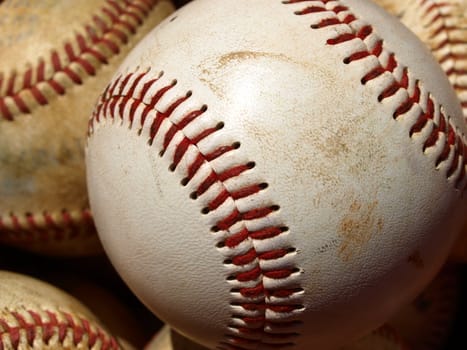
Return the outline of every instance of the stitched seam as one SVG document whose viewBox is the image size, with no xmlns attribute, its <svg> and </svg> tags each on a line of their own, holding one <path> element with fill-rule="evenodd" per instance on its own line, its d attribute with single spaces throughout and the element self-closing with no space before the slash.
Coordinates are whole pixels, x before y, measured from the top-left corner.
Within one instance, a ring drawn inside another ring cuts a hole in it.
<svg viewBox="0 0 467 350">
<path fill-rule="evenodd" d="M 13 213 L 0 217 L 0 240 L 4 242 L 39 241 L 48 241 L 52 240 L 57 241 L 62 240 L 66 238 L 70 239 L 80 236 L 92 236 L 94 231 L 90 229 L 82 230 L 82 226 L 90 227 L 94 227 L 92 216 L 89 209 L 75 210 L 71 211 L 64 209 L 53 213 L 45 211 L 41 213 L 27 213 L 20 215 Z"/>
<path fill-rule="evenodd" d="M 120 349 L 118 341 L 110 335 L 98 325 L 83 318 L 66 312 L 59 312 L 47 310 L 41 311 L 25 310 L 20 313 L 16 311 L 7 311 L 0 320 L 0 349 L 14 349 L 23 348 L 26 343 L 33 349 L 38 344 L 48 344 L 53 339 L 57 339 L 59 344 L 63 344 L 66 348 L 71 345 L 78 346 L 88 346 L 88 348 L 101 349 Z"/>
<path fill-rule="evenodd" d="M 19 74 L 15 71 L 8 75 L 0 72 L 0 119 L 11 120 L 16 116 L 22 113 L 31 113 L 32 109 L 38 106 L 49 104 L 51 96 L 65 95 L 67 89 L 75 85 L 81 85 L 85 76 L 94 76 L 100 67 L 107 64 L 109 59 L 120 52 L 120 48 L 127 43 L 131 34 L 135 34 L 137 27 L 142 24 L 143 20 L 156 5 L 159 0 L 124 0 L 124 5 L 120 5 L 116 0 L 107 0 L 105 5 L 98 12 L 92 16 L 92 22 L 84 26 L 84 33 L 78 33 L 59 50 L 53 50 L 47 60 L 40 59 L 38 64 Z M 48 76 L 46 72 L 50 72 Z"/>
<path fill-rule="evenodd" d="M 467 53 L 463 52 L 462 48 L 466 45 L 467 31 L 467 27 L 461 27 L 459 21 L 455 15 L 456 11 L 463 11 L 455 6 L 453 3 L 425 0 L 418 0 L 418 4 L 421 11 L 420 16 L 425 28 L 429 31 L 429 45 L 433 53 L 449 78 L 454 88 L 459 94 L 465 120 L 467 121 L 467 83 L 461 78 L 467 76 Z"/>
<path fill-rule="evenodd" d="M 203 125 L 193 128 L 209 107 L 205 106 L 187 111 L 179 121 L 174 120 L 172 114 L 185 103 L 193 98 L 191 92 L 180 95 L 168 105 L 160 106 L 159 102 L 168 91 L 174 92 L 177 81 L 167 84 L 158 83 L 164 73 L 154 80 L 146 73 L 131 73 L 124 77 L 120 77 L 110 84 L 99 100 L 89 123 L 89 138 L 95 127 L 103 119 L 128 120 L 131 128 L 137 128 L 140 136 L 142 127 L 149 131 L 149 143 L 153 148 L 160 147 L 160 157 L 170 157 L 171 164 L 169 171 L 175 172 L 183 158 L 190 163 L 181 182 L 182 186 L 193 185 L 197 189 L 189 195 L 193 201 L 207 195 L 210 203 L 201 210 L 202 215 L 215 214 L 219 208 L 228 209 L 228 215 L 220 215 L 210 233 L 218 238 L 217 249 L 226 257 L 224 264 L 231 273 L 226 282 L 234 287 L 230 290 L 232 299 L 231 308 L 231 323 L 227 326 L 224 338 L 218 345 L 219 349 L 281 348 L 293 345 L 293 338 L 298 335 L 296 328 L 301 322 L 297 320 L 304 308 L 300 301 L 304 291 L 295 281 L 300 273 L 299 269 L 289 264 L 282 268 L 264 268 L 264 264 L 275 259 L 290 259 L 297 253 L 293 247 L 276 246 L 273 250 L 257 250 L 254 242 L 272 240 L 289 233 L 289 229 L 283 225 L 273 225 L 269 221 L 281 208 L 273 204 L 242 211 L 236 201 L 259 195 L 268 187 L 265 183 L 242 184 L 240 189 L 230 192 L 224 182 L 232 178 L 241 179 L 242 175 L 252 171 L 255 165 L 252 161 L 245 164 L 229 165 L 228 169 L 221 172 L 215 170 L 211 163 L 231 152 L 239 152 L 240 144 L 218 144 L 213 152 L 203 153 L 199 147 L 198 143 L 223 129 L 223 123 L 218 122 L 210 127 Z M 266 219 L 254 230 L 250 230 L 248 222 Z M 185 130 L 188 125 L 197 131 L 196 135 L 188 135 Z M 208 168 L 206 176 L 197 176 L 202 167 Z M 139 121 L 134 119 L 136 109 L 142 109 Z M 273 289 L 268 287 L 268 279 L 280 286 Z M 156 89 L 151 88 L 157 84 L 163 85 Z M 149 97 L 147 91 L 153 91 Z"/>
<path fill-rule="evenodd" d="M 361 79 L 361 83 L 364 85 L 389 74 L 392 78 L 383 91 L 377 98 L 380 103 L 389 99 L 401 91 L 406 93 L 406 98 L 403 103 L 395 107 L 393 118 L 398 120 L 410 113 L 416 113 L 417 118 L 410 131 L 410 138 L 420 134 L 425 137 L 422 150 L 426 155 L 428 150 L 433 150 L 437 155 L 434 166 L 438 171 L 443 166 L 446 170 L 446 176 L 448 180 L 453 181 L 455 188 L 463 193 L 467 187 L 466 178 L 467 163 L 465 157 L 467 147 L 464 137 L 456 126 L 452 125 L 449 116 L 446 116 L 442 106 L 435 99 L 430 92 L 425 90 L 420 81 L 414 78 L 406 67 L 400 64 L 394 54 L 386 49 L 384 42 L 374 31 L 372 26 L 356 17 L 348 8 L 339 1 L 327 0 L 318 1 L 310 0 L 290 0 L 281 2 L 287 5 L 302 3 L 306 6 L 300 10 L 294 11 L 295 15 L 308 16 L 314 20 L 310 26 L 312 30 L 319 30 L 335 26 L 345 29 L 345 33 L 327 39 L 327 45 L 340 45 L 354 40 L 364 45 L 365 49 L 353 53 L 343 59 L 343 64 L 354 64 L 358 61 L 373 57 L 377 57 L 378 65 L 367 72 Z"/>
</svg>

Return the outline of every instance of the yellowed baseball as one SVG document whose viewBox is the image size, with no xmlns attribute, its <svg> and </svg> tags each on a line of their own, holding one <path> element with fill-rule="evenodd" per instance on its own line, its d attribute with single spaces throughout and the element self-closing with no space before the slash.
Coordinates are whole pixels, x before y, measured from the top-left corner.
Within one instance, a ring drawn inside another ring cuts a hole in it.
<svg viewBox="0 0 467 350">
<path fill-rule="evenodd" d="M 0 119 L 0 242 L 43 253 L 61 255 L 91 254 L 101 250 L 89 208 L 85 181 L 84 158 L 84 143 L 88 116 L 97 97 L 129 50 L 151 29 L 174 10 L 170 0 L 101 0 L 57 1 L 7 0 L 0 3 Z"/>
<path fill-rule="evenodd" d="M 467 0 L 416 0 L 412 1 L 402 0 L 373 0 L 378 4 L 385 8 L 386 10 L 395 15 L 427 45 L 449 78 L 461 101 L 465 118 L 467 119 L 467 6 Z"/>
<path fill-rule="evenodd" d="M 0 349 L 38 350 L 81 349 L 125 349 L 118 339 L 111 335 L 91 311 L 75 298 L 49 284 L 25 275 L 6 271 L 0 271 Z"/>
<path fill-rule="evenodd" d="M 141 309 L 136 306 L 121 295 L 121 290 L 112 290 L 110 285 L 100 285 L 93 281 L 82 277 L 72 276 L 65 277 L 63 273 L 55 275 L 54 281 L 57 280 L 56 285 L 62 288 L 79 300 L 90 309 L 105 325 L 112 334 L 120 339 L 125 339 L 127 348 L 133 347 L 137 349 L 141 347 L 147 341 L 148 333 L 156 326 L 150 323 L 146 314 L 142 314 Z M 150 315 L 149 311 L 146 312 Z"/>
</svg>

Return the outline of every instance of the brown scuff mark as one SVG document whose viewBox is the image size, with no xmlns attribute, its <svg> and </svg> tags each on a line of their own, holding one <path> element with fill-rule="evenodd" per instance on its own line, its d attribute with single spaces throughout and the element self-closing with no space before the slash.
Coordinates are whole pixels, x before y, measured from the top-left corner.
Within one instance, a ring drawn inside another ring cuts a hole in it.
<svg viewBox="0 0 467 350">
<path fill-rule="evenodd" d="M 237 62 L 240 61 L 255 59 L 266 57 L 269 58 L 273 58 L 277 60 L 286 61 L 292 61 L 290 58 L 283 54 L 276 54 L 267 52 L 253 51 L 235 51 L 221 56 L 218 61 L 218 68 L 221 68 L 229 64 L 233 61 Z"/>
<path fill-rule="evenodd" d="M 341 243 L 338 249 L 339 256 L 345 261 L 348 261 L 364 247 L 375 233 L 381 232 L 383 226 L 383 222 L 381 218 L 376 218 L 374 213 L 378 204 L 377 200 L 368 204 L 364 204 L 356 200 L 354 200 L 350 206 L 349 211 L 342 220 L 338 228 L 338 233 L 341 238 Z"/>
<path fill-rule="evenodd" d="M 417 250 L 416 250 L 407 258 L 407 262 L 411 264 L 418 269 L 423 269 L 424 267 L 424 262 L 419 251 Z"/>
<path fill-rule="evenodd" d="M 213 77 L 219 74 L 227 72 L 229 66 L 235 66 L 244 61 L 251 61 L 263 59 L 272 59 L 276 61 L 280 61 L 294 64 L 298 64 L 306 67 L 308 63 L 298 62 L 284 54 L 280 54 L 268 52 L 252 51 L 245 50 L 243 51 L 235 51 L 227 53 L 219 57 L 212 58 L 198 65 L 201 75 L 199 79 L 206 84 L 218 95 L 223 97 L 222 90 L 218 85 L 219 84 L 213 82 Z"/>
</svg>

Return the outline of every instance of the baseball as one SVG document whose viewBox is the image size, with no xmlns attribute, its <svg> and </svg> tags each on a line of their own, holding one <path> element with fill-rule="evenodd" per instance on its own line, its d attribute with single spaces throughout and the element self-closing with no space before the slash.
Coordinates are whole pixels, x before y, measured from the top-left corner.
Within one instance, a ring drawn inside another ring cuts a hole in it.
<svg viewBox="0 0 467 350">
<path fill-rule="evenodd" d="M 396 16 L 422 40 L 429 48 L 447 75 L 461 102 L 465 121 L 467 121 L 467 0 L 418 0 L 410 2 L 399 0 L 400 1 L 376 0 L 377 3 Z M 460 238 L 456 243 L 450 257 L 452 261 L 467 262 L 467 219 Z"/>
<path fill-rule="evenodd" d="M 100 323 L 90 310 L 73 297 L 49 284 L 25 275 L 6 271 L 0 271 L 0 306 L 1 310 L 0 319 L 0 349 L 35 349 L 39 350 L 66 349 L 90 349 L 94 350 L 105 349 L 123 349 L 119 342 Z"/>
<path fill-rule="evenodd" d="M 122 290 L 109 283 L 103 284 L 84 277 L 86 274 L 78 275 L 71 270 L 68 270 L 46 276 L 41 274 L 37 277 L 48 282 L 59 288 L 78 300 L 83 305 L 90 309 L 95 317 L 105 326 L 108 332 L 118 339 L 121 343 L 125 341 L 124 349 L 141 349 L 147 341 L 157 324 L 148 319 L 149 311 L 143 309 L 143 307 L 135 307 L 135 302 L 129 301 L 122 296 Z M 147 312 L 145 314 L 141 313 L 142 309 Z"/>
<path fill-rule="evenodd" d="M 0 2 L 0 143 L 0 242 L 44 254 L 63 255 L 95 254 L 102 251 L 95 230 L 89 207 L 85 180 L 84 151 L 87 121 L 96 99 L 128 52 L 147 32 L 173 11 L 173 7 L 168 0 L 103 0 L 57 1 L 8 0 Z"/>
<path fill-rule="evenodd" d="M 100 97 L 89 123 L 86 164 L 90 203 L 103 246 L 126 283 L 155 314 L 181 334 L 210 349 L 333 349 L 348 343 L 384 323 L 399 308 L 414 298 L 433 278 L 447 256 L 467 211 L 466 141 L 461 106 L 450 83 L 426 47 L 396 19 L 371 2 L 360 0 L 333 1 L 229 0 L 200 0 L 191 2 L 167 18 L 130 53 Z"/>
<path fill-rule="evenodd" d="M 411 2 L 400 0 L 393 1 L 385 0 L 374 0 L 374 1 L 399 18 L 401 22 L 413 31 L 429 48 L 445 72 L 458 95 L 461 102 L 465 119 L 467 122 L 467 19 L 466 15 L 467 11 L 467 1 L 463 0 L 416 0 Z"/>
</svg>

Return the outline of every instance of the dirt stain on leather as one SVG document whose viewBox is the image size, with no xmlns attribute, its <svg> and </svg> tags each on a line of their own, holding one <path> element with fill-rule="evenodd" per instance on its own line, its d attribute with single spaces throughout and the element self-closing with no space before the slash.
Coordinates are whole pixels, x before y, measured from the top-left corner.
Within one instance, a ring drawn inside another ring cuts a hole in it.
<svg viewBox="0 0 467 350">
<path fill-rule="evenodd" d="M 273 58 L 277 60 L 284 61 L 291 61 L 290 58 L 283 54 L 277 54 L 265 52 L 253 51 L 235 51 L 221 56 L 218 61 L 218 68 L 221 68 L 229 64 L 233 61 L 237 62 L 240 61 L 255 59 L 266 57 L 269 58 Z"/>
<path fill-rule="evenodd" d="M 219 80 L 219 77 L 223 76 L 225 73 L 243 63 L 249 61 L 265 62 L 261 63 L 267 65 L 267 62 L 283 62 L 296 65 L 306 66 L 306 63 L 296 61 L 286 55 L 268 52 L 254 51 L 233 51 L 217 57 L 212 57 L 202 62 L 198 67 L 200 74 L 199 79 L 210 87 L 213 92 L 219 96 L 223 97 L 225 92 L 223 90 L 222 85 Z"/>
<path fill-rule="evenodd" d="M 348 212 L 342 219 L 338 228 L 338 234 L 341 238 L 341 243 L 338 249 L 339 256 L 345 261 L 349 261 L 354 255 L 359 253 L 370 240 L 373 235 L 381 231 L 383 227 L 383 221 L 375 215 L 375 210 L 379 202 L 375 201 L 367 204 L 354 200 L 351 204 Z"/>
</svg>

